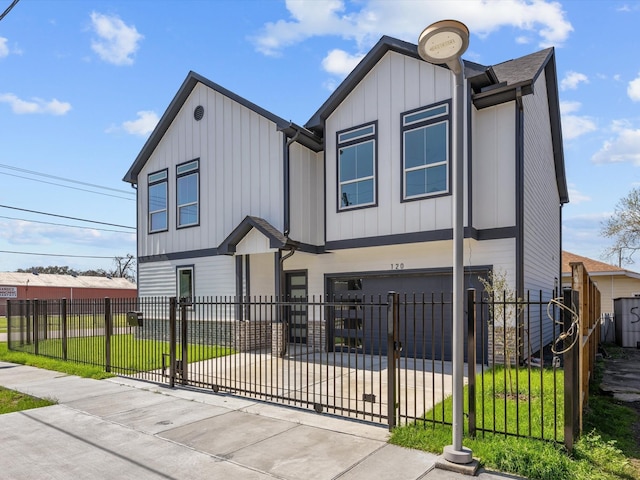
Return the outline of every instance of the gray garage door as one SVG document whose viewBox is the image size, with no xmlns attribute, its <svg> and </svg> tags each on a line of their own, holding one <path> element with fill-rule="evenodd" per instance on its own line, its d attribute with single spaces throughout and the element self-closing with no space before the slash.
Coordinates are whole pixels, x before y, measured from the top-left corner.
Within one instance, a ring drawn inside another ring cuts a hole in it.
<svg viewBox="0 0 640 480">
<path fill-rule="evenodd" d="M 333 309 L 329 324 L 329 343 L 335 350 L 350 351 L 386 355 L 386 308 L 367 306 L 378 301 L 386 302 L 388 292 L 393 291 L 400 293 L 400 340 L 402 344 L 402 356 L 421 359 L 452 360 L 452 321 L 451 306 L 452 276 L 450 272 L 421 273 L 402 274 L 365 274 L 333 276 L 328 278 L 328 292 L 331 298 L 343 301 L 342 305 Z M 478 276 L 486 277 L 487 269 L 465 274 L 465 288 L 476 288 L 478 292 L 483 291 Z M 476 324 L 476 362 L 486 361 L 486 338 L 482 338 L 480 326 Z M 466 345 L 467 329 L 465 316 L 465 361 L 467 361 Z"/>
</svg>

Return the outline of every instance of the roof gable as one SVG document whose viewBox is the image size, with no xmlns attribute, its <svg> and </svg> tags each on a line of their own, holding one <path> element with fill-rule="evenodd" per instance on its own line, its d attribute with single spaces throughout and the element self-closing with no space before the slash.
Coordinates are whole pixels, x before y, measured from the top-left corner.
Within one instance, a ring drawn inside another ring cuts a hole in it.
<svg viewBox="0 0 640 480">
<path fill-rule="evenodd" d="M 281 130 L 290 127 L 290 122 L 268 111 L 196 73 L 192 71 L 189 73 L 148 139 L 123 179 L 125 181 L 134 184 L 138 182 L 137 176 L 153 153 L 189 96 L 199 82 L 200 83 L 213 90 L 220 93 L 243 106 L 259 114 L 275 123 L 277 128 Z"/>
<path fill-rule="evenodd" d="M 298 245 L 264 219 L 253 216 L 246 216 L 243 220 L 220 245 L 217 251 L 221 254 L 232 254 L 236 252 L 236 247 L 249 233 L 254 228 L 268 239 L 270 248 L 277 249 L 290 249 L 294 248 Z"/>
</svg>

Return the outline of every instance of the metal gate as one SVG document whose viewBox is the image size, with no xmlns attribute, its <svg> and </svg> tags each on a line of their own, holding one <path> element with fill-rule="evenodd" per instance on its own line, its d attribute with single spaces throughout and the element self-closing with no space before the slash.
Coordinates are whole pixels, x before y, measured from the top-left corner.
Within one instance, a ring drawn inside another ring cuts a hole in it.
<svg viewBox="0 0 640 480">
<path fill-rule="evenodd" d="M 113 365 L 112 372 L 165 383 L 172 387 L 181 385 L 211 390 L 218 393 L 238 395 L 387 425 L 391 428 L 397 424 L 421 418 L 427 410 L 451 393 L 448 362 L 433 359 L 403 356 L 403 342 L 421 342 L 434 341 L 426 335 L 443 329 L 430 318 L 429 328 L 420 327 L 422 338 L 408 339 L 407 329 L 400 330 L 401 315 L 415 299 L 401 299 L 397 293 L 385 297 L 318 299 L 293 299 L 285 301 L 274 299 L 199 299 L 194 301 L 170 299 L 167 318 L 154 318 L 151 311 L 139 311 L 140 325 L 135 328 L 135 336 L 152 340 L 167 339 L 161 371 L 127 372 Z M 306 343 L 291 342 L 291 328 L 299 328 L 295 317 L 303 306 L 306 313 Z M 449 303 L 442 303 L 438 308 L 451 308 Z M 371 350 L 370 345 L 384 346 Z"/>
</svg>

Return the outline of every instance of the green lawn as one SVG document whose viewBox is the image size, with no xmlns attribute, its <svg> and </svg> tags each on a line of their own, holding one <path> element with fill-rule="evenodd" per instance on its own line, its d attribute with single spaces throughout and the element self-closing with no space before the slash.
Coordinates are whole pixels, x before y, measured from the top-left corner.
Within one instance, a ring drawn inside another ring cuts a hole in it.
<svg viewBox="0 0 640 480">
<path fill-rule="evenodd" d="M 561 403 L 554 412 L 552 404 L 553 385 L 557 386 L 562 397 L 562 372 L 558 371 L 555 377 L 550 369 L 532 377 L 531 390 L 528 389 L 528 377 L 519 374 L 517 391 L 521 396 L 515 396 L 515 377 L 512 389 L 504 368 L 484 376 L 485 397 L 478 396 L 478 423 L 480 427 L 483 414 L 485 430 L 503 429 L 505 424 L 505 411 L 507 431 L 540 436 L 543 431 L 545 440 L 518 437 L 495 433 L 478 432 L 475 438 L 465 435 L 463 442 L 486 468 L 517 474 L 533 480 L 623 480 L 640 479 L 640 471 L 632 465 L 631 460 L 640 457 L 640 447 L 633 440 L 633 424 L 639 420 L 636 412 L 596 393 L 591 393 L 590 406 L 585 415 L 583 436 L 576 442 L 573 452 L 567 452 L 562 445 L 563 408 Z M 439 423 L 421 421 L 397 428 L 393 431 L 390 442 L 401 446 L 420 449 L 440 454 L 445 446 L 451 444 L 452 434 L 450 426 Z M 426 419 L 451 421 L 451 397 L 424 414 Z M 532 396 L 531 423 L 526 398 L 522 394 L 530 391 Z M 557 441 L 553 441 L 553 424 L 555 420 L 559 429 Z M 540 409 L 544 409 L 545 425 L 540 420 Z M 468 391 L 465 387 L 465 406 Z M 478 384 L 483 380 L 478 376 Z M 520 420 L 518 428 L 516 419 Z"/>
<path fill-rule="evenodd" d="M 560 369 L 555 372 L 550 369 L 533 369 L 530 381 L 527 368 L 510 368 L 497 367 L 483 375 L 476 375 L 476 425 L 479 430 L 492 433 L 499 432 L 551 440 L 563 441 L 563 373 Z M 452 423 L 452 398 L 449 397 L 424 414 L 424 424 L 437 423 Z M 468 404 L 468 388 L 464 388 L 464 401 L 465 412 Z M 479 431 L 478 435 L 484 434 Z"/>
<path fill-rule="evenodd" d="M 111 349 L 110 364 L 113 372 L 147 371 L 156 370 L 162 368 L 163 355 L 169 355 L 169 343 L 160 341 L 136 338 L 133 334 L 111 335 Z M 106 362 L 105 336 L 93 336 L 91 337 L 76 337 L 67 339 L 67 359 L 70 361 L 100 366 L 104 366 Z M 206 345 L 188 345 L 188 363 L 224 356 L 233 353 L 232 348 Z M 38 355 L 56 358 L 63 358 L 63 345 L 61 339 L 50 339 L 38 341 Z M 35 345 L 31 344 L 20 347 L 14 347 L 30 353 L 35 353 Z"/>
<path fill-rule="evenodd" d="M 0 388 L 0 414 L 9 413 L 52 405 L 56 403 L 56 402 L 46 399 L 41 399 L 29 396 L 29 395 L 18 392 L 1 387 Z"/>
<path fill-rule="evenodd" d="M 77 314 L 69 313 L 66 320 L 68 331 L 79 330 L 88 330 L 100 328 L 104 328 L 105 322 L 104 314 Z M 40 316 L 40 326 L 46 323 L 48 330 L 54 331 L 62 329 L 62 318 L 60 315 L 50 314 L 46 316 Z M 126 314 L 122 313 L 113 313 L 111 317 L 111 321 L 114 327 L 122 327 L 127 326 Z M 16 330 L 20 324 L 24 325 L 27 320 L 25 317 L 20 318 L 16 315 L 12 315 L 12 324 Z M 0 316 L 0 332 L 7 332 L 7 320 L 6 316 Z M 32 322 L 32 318 L 27 319 Z"/>
</svg>

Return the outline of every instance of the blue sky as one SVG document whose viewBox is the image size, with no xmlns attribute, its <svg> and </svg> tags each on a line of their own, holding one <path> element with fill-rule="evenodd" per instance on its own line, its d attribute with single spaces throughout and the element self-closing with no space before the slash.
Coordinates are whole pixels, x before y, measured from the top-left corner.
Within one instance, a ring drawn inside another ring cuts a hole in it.
<svg viewBox="0 0 640 480">
<path fill-rule="evenodd" d="M 564 249 L 598 259 L 611 241 L 600 237 L 601 222 L 611 215 L 618 201 L 640 182 L 640 58 L 636 51 L 640 12 L 640 1 L 451 0 L 363 0 L 231 1 L 179 0 L 21 0 L 0 23 L 0 236 L 0 252 L 0 266 L 1 272 L 38 265 L 67 265 L 75 269 L 112 268 L 112 257 L 135 253 L 135 223 L 135 197 L 130 186 L 121 180 L 190 69 L 284 118 L 303 125 L 382 34 L 416 43 L 421 30 L 434 21 L 451 17 L 465 22 L 472 33 L 465 58 L 483 64 L 495 64 L 555 45 L 562 114 L 565 159 L 571 203 L 563 209 Z M 0 0 L 0 14 L 12 1 Z M 99 221 L 104 224 L 88 223 L 62 217 Z M 40 215 L 32 212 L 47 212 L 61 217 Z"/>
</svg>

